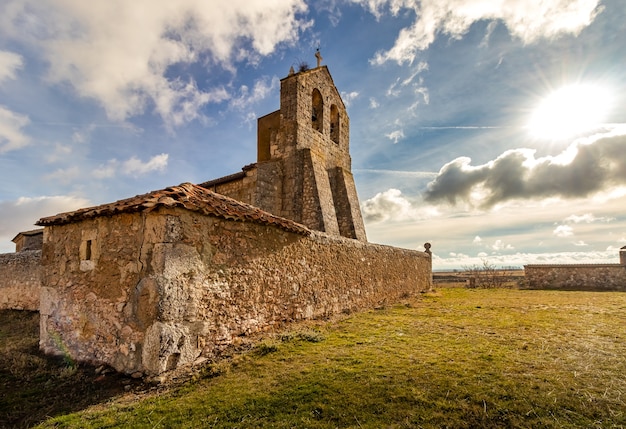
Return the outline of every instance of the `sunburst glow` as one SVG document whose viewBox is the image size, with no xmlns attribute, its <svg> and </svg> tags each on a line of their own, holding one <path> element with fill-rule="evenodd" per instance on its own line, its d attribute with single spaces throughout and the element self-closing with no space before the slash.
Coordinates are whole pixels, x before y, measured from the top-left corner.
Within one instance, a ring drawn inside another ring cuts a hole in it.
<svg viewBox="0 0 626 429">
<path fill-rule="evenodd" d="M 599 127 L 606 119 L 610 105 L 610 93 L 604 88 L 594 85 L 577 84 L 560 88 L 543 99 L 533 112 L 528 126 L 530 133 L 535 137 L 545 139 L 557 140 L 583 134 Z"/>
</svg>

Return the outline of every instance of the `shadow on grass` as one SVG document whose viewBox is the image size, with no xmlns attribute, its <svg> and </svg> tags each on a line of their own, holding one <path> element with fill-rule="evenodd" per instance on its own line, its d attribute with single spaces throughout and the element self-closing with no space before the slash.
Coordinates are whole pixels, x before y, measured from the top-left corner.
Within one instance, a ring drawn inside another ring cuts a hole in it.
<svg viewBox="0 0 626 429">
<path fill-rule="evenodd" d="M 101 403 L 112 397 L 137 387 L 141 382 L 105 369 L 97 372 L 95 367 L 87 365 L 78 365 L 61 358 L 47 356 L 39 351 L 39 313 L 26 311 L 2 310 L 0 314 L 0 427 L 23 428 L 33 426 L 51 417 L 83 409 L 91 405 Z"/>
</svg>

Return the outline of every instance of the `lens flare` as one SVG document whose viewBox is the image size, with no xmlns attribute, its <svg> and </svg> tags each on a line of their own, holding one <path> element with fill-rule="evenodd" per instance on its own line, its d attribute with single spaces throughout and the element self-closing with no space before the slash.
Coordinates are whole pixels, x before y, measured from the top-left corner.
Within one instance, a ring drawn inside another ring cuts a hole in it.
<svg viewBox="0 0 626 429">
<path fill-rule="evenodd" d="M 602 126 L 607 116 L 610 106 L 610 93 L 605 89 L 595 85 L 578 84 L 564 87 L 557 90 L 545 97 L 532 113 L 528 126 L 529 131 L 535 138 L 554 140 L 564 139 L 587 133 Z"/>
</svg>

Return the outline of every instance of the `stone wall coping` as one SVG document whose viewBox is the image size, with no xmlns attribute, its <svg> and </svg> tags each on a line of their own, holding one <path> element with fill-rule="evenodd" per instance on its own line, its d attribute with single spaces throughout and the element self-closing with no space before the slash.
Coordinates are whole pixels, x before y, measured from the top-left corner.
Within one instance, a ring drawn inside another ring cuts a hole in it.
<svg viewBox="0 0 626 429">
<path fill-rule="evenodd" d="M 616 263 L 609 264 L 530 264 L 524 265 L 524 268 L 607 268 L 622 267 L 623 265 Z"/>
<path fill-rule="evenodd" d="M 418 250 L 402 248 L 393 246 L 367 242 L 345 237 L 332 235 L 319 231 L 311 230 L 308 238 L 321 243 L 340 243 L 349 247 L 360 248 L 378 249 L 382 251 L 389 251 L 409 253 L 426 258 L 432 257 L 426 252 Z"/>
<path fill-rule="evenodd" d="M 43 251 L 39 249 L 37 250 L 27 250 L 19 252 L 1 253 L 0 254 L 0 260 L 12 260 L 28 258 L 39 255 L 40 256 L 42 252 Z"/>
</svg>

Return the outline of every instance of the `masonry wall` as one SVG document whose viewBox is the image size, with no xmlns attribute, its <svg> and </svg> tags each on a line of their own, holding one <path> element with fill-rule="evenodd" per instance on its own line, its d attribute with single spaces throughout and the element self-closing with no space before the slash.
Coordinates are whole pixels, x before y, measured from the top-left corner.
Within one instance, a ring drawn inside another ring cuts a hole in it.
<svg viewBox="0 0 626 429">
<path fill-rule="evenodd" d="M 44 287 L 42 291 L 42 348 L 49 353 L 67 353 L 79 360 L 110 364 L 119 371 L 155 374 L 191 363 L 200 356 L 216 356 L 239 337 L 299 320 L 319 318 L 395 302 L 431 288 L 431 259 L 427 253 L 370 244 L 315 232 L 309 237 L 291 233 L 275 227 L 203 216 L 181 209 L 159 209 L 158 213 L 124 215 L 81 222 L 75 225 L 49 227 L 44 244 Z M 91 264 L 81 261 L 72 250 L 78 248 L 88 235 L 97 243 L 96 256 Z"/>
<path fill-rule="evenodd" d="M 0 254 L 0 310 L 7 309 L 27 310 L 36 311 L 39 307 L 39 298 L 41 283 L 41 251 L 24 251 L 14 253 Z"/>
<path fill-rule="evenodd" d="M 255 198 L 257 175 L 256 168 L 250 168 L 245 171 L 244 177 L 218 184 L 210 187 L 210 190 L 240 201 L 245 202 L 249 204 L 253 204 Z"/>
<path fill-rule="evenodd" d="M 618 264 L 609 264 L 575 265 L 525 265 L 525 279 L 529 288 L 534 289 L 567 290 L 604 291 L 626 291 L 626 266 Z"/>
</svg>

